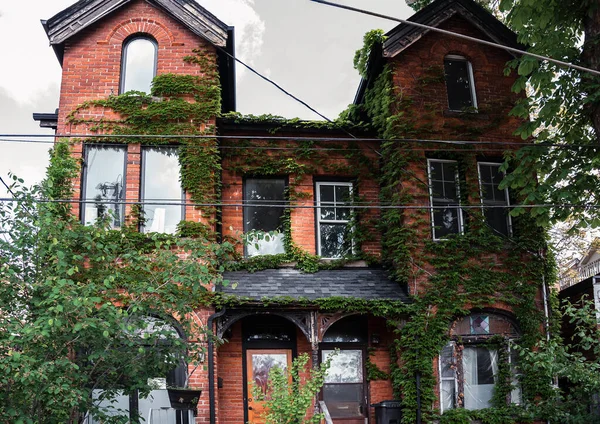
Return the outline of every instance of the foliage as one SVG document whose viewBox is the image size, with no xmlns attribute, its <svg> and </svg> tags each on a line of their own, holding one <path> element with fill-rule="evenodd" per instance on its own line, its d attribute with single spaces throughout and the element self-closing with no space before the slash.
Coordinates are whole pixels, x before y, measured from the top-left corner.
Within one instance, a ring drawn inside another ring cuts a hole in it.
<svg viewBox="0 0 600 424">
<path fill-rule="evenodd" d="M 0 421 L 20 423 L 76 423 L 88 410 L 102 419 L 104 413 L 98 409 L 98 401 L 111 399 L 117 392 L 130 394 L 137 390 L 143 393 L 149 392 L 148 378 L 166 375 L 184 355 L 192 362 L 201 345 L 188 342 L 166 328 L 156 327 L 154 332 L 147 331 L 147 317 L 155 317 L 169 323 L 176 316 L 185 334 L 201 335 L 205 331 L 193 322 L 194 303 L 189 300 L 202 297 L 211 282 L 219 281 L 218 264 L 232 246 L 216 244 L 202 237 L 187 239 L 156 235 L 141 235 L 131 240 L 127 231 L 119 232 L 107 230 L 102 223 L 92 227 L 83 227 L 72 214 L 68 205 L 60 203 L 37 203 L 38 198 L 52 199 L 71 198 L 71 179 L 78 171 L 78 164 L 71 158 L 69 146 L 61 143 L 54 147 L 46 179 L 40 188 L 26 189 L 15 176 L 12 186 L 17 201 L 0 205 L 0 228 L 6 232 L 0 240 L 0 353 Z M 121 422 L 123 417 L 105 417 L 104 422 Z M 140 249 L 140 237 L 145 237 L 147 243 Z"/>
<path fill-rule="evenodd" d="M 331 362 L 332 356 L 320 364 L 318 368 L 308 368 L 309 357 L 308 353 L 303 353 L 293 360 L 290 368 L 283 370 L 277 367 L 270 369 L 267 394 L 261 392 L 259 388 L 255 386 L 253 390 L 256 401 L 264 402 L 265 412 L 261 418 L 267 424 L 297 424 L 301 423 L 316 424 L 320 423 L 323 418 L 323 414 L 315 414 L 307 418 L 307 416 L 316 396 L 319 392 L 324 383 L 326 374 Z"/>
</svg>

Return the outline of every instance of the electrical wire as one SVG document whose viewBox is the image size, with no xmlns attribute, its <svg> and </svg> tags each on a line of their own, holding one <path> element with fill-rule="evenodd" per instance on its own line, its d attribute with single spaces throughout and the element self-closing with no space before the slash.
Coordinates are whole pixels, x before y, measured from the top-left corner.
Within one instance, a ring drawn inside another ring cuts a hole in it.
<svg viewBox="0 0 600 424">
<path fill-rule="evenodd" d="M 0 142 L 14 142 L 55 144 L 55 140 L 43 140 L 39 141 L 29 140 L 14 140 L 18 138 L 87 138 L 92 140 L 96 138 L 119 139 L 139 138 L 144 139 L 205 139 L 238 140 L 280 141 L 301 142 L 383 142 L 406 143 L 427 143 L 444 145 L 463 146 L 514 146 L 536 148 L 564 148 L 568 149 L 587 148 L 600 149 L 600 144 L 533 143 L 510 141 L 486 141 L 404 138 L 385 139 L 374 137 L 353 138 L 339 137 L 312 137 L 270 136 L 238 135 L 233 136 L 217 135 L 183 135 L 179 134 L 167 135 L 145 135 L 141 134 L 135 135 L 129 134 L 125 135 L 107 134 L 62 134 L 52 135 L 30 134 L 0 134 Z M 268 146 L 215 146 L 185 145 L 186 148 L 199 148 L 252 149 L 256 147 L 270 147 Z M 151 144 L 143 143 L 144 147 L 167 147 L 169 144 Z M 112 143 L 98 142 L 103 146 L 122 146 L 126 143 Z"/>
<path fill-rule="evenodd" d="M 584 67 L 545 56 L 529 52 L 497 43 L 438 28 L 436 27 L 390 16 L 354 7 L 344 5 L 324 0 L 309 0 L 321 4 L 359 13 L 384 19 L 401 23 L 407 25 L 425 29 L 433 32 L 437 32 L 457 38 L 501 49 L 522 55 L 533 57 L 537 59 L 554 63 L 564 67 L 570 68 L 600 76 L 600 71 Z"/>
</svg>

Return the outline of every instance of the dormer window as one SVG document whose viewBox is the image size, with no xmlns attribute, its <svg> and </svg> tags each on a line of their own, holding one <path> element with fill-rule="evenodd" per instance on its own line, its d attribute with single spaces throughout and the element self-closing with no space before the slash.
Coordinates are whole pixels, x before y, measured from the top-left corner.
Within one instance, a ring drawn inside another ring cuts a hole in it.
<svg viewBox="0 0 600 424">
<path fill-rule="evenodd" d="M 156 74 L 157 56 L 158 45 L 154 40 L 146 36 L 136 36 L 129 39 L 124 43 L 123 47 L 120 88 L 120 93 L 124 93 L 133 90 L 143 92 L 149 94 L 152 81 Z"/>
<path fill-rule="evenodd" d="M 444 69 L 447 91 L 449 109 L 453 111 L 465 112 L 466 111 L 475 111 L 477 108 L 477 104 L 472 65 L 465 57 L 457 55 L 447 55 L 444 60 Z"/>
</svg>

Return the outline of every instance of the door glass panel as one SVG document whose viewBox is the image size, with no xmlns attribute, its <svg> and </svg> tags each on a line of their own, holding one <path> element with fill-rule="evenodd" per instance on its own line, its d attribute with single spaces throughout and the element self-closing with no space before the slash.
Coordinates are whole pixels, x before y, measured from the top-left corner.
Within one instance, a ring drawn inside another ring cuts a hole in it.
<svg viewBox="0 0 600 424">
<path fill-rule="evenodd" d="M 269 373 L 273 367 L 278 367 L 284 371 L 287 367 L 287 355 L 284 353 L 261 353 L 252 355 L 252 380 L 255 386 L 259 388 L 264 395 L 268 395 L 269 388 L 268 382 Z"/>
<path fill-rule="evenodd" d="M 338 352 L 333 356 L 325 379 L 325 383 L 363 383 L 363 377 L 362 350 L 343 350 Z M 322 350 L 322 359 L 324 363 L 335 351 L 331 350 Z"/>
</svg>

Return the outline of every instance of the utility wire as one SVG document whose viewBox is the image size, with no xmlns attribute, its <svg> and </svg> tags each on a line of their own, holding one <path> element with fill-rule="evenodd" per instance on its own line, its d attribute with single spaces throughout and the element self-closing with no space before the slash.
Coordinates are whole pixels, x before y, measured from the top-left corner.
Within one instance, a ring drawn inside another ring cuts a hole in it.
<svg viewBox="0 0 600 424">
<path fill-rule="evenodd" d="M 106 201 L 71 199 L 34 199 L 33 202 L 38 203 L 73 203 L 77 204 L 134 205 L 177 206 L 202 207 L 236 207 L 249 208 L 253 207 L 268 208 L 303 209 L 312 209 L 325 208 L 326 206 L 291 204 L 284 205 L 276 204 L 262 204 L 258 205 L 249 203 L 206 203 L 184 202 L 156 202 L 134 201 Z M 388 209 L 411 210 L 422 209 L 426 210 L 433 209 L 446 209 L 450 208 L 463 209 L 512 209 L 523 208 L 527 209 L 542 208 L 600 208 L 600 204 L 540 204 L 496 205 L 476 204 L 478 205 L 432 205 L 428 204 L 424 205 L 359 205 L 355 206 L 351 205 L 336 205 L 335 207 L 340 209 L 383 210 Z M 0 202 L 26 202 L 27 200 L 12 198 L 0 198 Z"/>
<path fill-rule="evenodd" d="M 340 4 L 324 0 L 309 0 L 321 4 L 351 11 L 388 20 L 398 22 L 407 25 L 425 29 L 451 36 L 457 38 L 477 43 L 532 57 L 537 59 L 554 63 L 564 67 L 570 68 L 600 76 L 600 71 L 551 58 L 551 57 L 540 55 L 504 45 L 497 43 L 488 41 L 435 27 L 378 13 L 372 12 L 367 10 Z"/>
<path fill-rule="evenodd" d="M 179 134 L 167 135 L 135 135 L 129 134 L 125 135 L 109 134 L 60 134 L 52 135 L 30 134 L 0 134 L 0 142 L 17 142 L 54 144 L 56 141 L 48 140 L 37 141 L 31 140 L 13 140 L 17 138 L 85 138 L 93 139 L 97 138 L 120 139 L 140 138 L 145 139 L 211 139 L 234 140 L 245 140 L 311 142 L 380 142 L 413 143 L 427 143 L 460 146 L 464 145 L 483 146 L 515 146 L 537 148 L 600 148 L 600 144 L 535 143 L 508 141 L 485 141 L 463 140 L 427 139 L 413 138 L 399 138 L 385 139 L 374 137 L 355 138 L 339 137 L 318 137 L 266 136 L 242 135 L 229 136 L 221 135 L 183 135 Z M 216 148 L 227 147 L 228 148 L 251 149 L 255 146 L 216 146 Z M 144 143 L 143 146 L 152 147 L 168 147 L 170 144 L 148 144 Z M 215 148 L 214 146 L 185 145 L 186 148 Z M 106 146 L 122 146 L 126 143 L 103 143 L 97 143 Z"/>
</svg>

